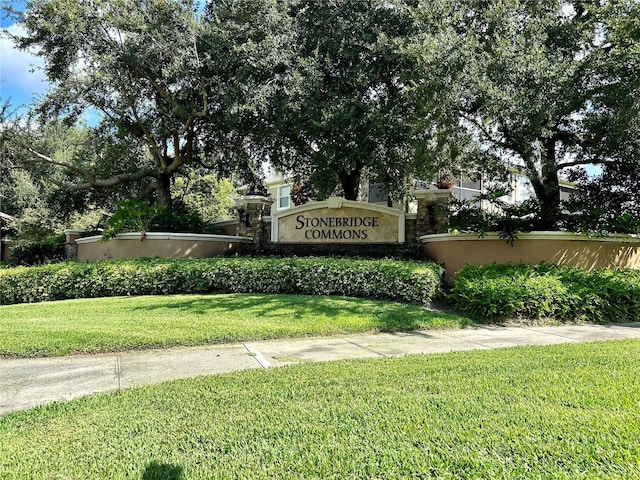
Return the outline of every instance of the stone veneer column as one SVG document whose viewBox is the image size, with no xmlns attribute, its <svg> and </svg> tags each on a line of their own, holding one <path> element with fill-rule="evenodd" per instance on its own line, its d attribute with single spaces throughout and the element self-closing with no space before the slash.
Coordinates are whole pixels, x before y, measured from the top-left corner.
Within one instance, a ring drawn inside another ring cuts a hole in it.
<svg viewBox="0 0 640 480">
<path fill-rule="evenodd" d="M 77 260 L 78 254 L 78 247 L 75 241 L 85 232 L 80 230 L 67 229 L 64 231 L 65 235 L 65 242 L 64 246 L 65 256 L 66 259 L 70 259 Z"/>
<path fill-rule="evenodd" d="M 428 234 L 445 233 L 447 230 L 448 218 L 450 211 L 449 204 L 454 192 L 450 189 L 441 189 L 431 190 L 416 190 L 415 194 L 418 204 L 417 210 L 416 231 L 416 239 Z"/>
<path fill-rule="evenodd" d="M 234 199 L 238 222 L 236 231 L 238 236 L 249 237 L 253 238 L 254 248 L 259 252 L 267 239 L 264 238 L 263 227 L 264 216 L 270 216 L 271 206 L 275 200 L 267 197 L 255 195 L 245 195 Z"/>
</svg>

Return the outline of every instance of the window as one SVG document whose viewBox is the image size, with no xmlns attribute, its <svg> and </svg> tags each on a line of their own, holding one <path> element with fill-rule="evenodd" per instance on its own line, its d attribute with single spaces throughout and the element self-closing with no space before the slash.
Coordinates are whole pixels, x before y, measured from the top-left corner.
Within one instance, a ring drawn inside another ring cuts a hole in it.
<svg viewBox="0 0 640 480">
<path fill-rule="evenodd" d="M 483 192 L 482 188 L 483 188 L 480 178 L 476 180 L 462 174 L 459 179 L 454 179 L 455 185 L 453 188 L 456 198 L 462 201 L 470 201 L 478 197 Z"/>
<path fill-rule="evenodd" d="M 290 201 L 291 185 L 284 186 L 278 187 L 277 200 L 277 209 L 280 210 L 288 209 L 290 206 Z"/>
</svg>

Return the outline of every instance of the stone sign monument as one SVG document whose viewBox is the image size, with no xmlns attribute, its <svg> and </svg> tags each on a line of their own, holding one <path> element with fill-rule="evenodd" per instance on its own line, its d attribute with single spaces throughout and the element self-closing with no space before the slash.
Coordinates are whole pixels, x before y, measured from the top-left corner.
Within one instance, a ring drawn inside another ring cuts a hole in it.
<svg viewBox="0 0 640 480">
<path fill-rule="evenodd" d="M 272 215 L 271 242 L 303 243 L 405 243 L 405 217 L 402 211 L 367 203 L 346 200 L 339 197 L 334 197 L 322 202 L 313 202 Z"/>
</svg>

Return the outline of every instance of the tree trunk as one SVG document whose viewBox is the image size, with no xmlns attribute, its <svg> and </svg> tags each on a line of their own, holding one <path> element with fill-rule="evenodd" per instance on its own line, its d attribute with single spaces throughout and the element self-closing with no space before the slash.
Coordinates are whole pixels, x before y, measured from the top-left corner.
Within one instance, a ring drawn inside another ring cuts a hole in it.
<svg viewBox="0 0 640 480">
<path fill-rule="evenodd" d="M 359 190 L 361 175 L 361 167 L 358 167 L 350 172 L 343 170 L 339 172 L 339 176 L 344 193 L 344 198 L 348 200 L 357 200 Z"/>
<path fill-rule="evenodd" d="M 162 174 L 156 177 L 156 182 L 157 200 L 159 204 L 164 206 L 169 214 L 172 208 L 171 185 L 171 175 Z"/>
<path fill-rule="evenodd" d="M 560 190 L 557 170 L 555 150 L 555 141 L 549 140 L 545 146 L 545 157 L 543 161 L 541 176 L 529 177 L 541 207 L 539 228 L 543 230 L 558 230 L 561 215 L 560 198 Z"/>
<path fill-rule="evenodd" d="M 561 211 L 560 205 L 559 188 L 549 184 L 545 181 L 545 183 L 542 187 L 544 192 L 542 195 L 537 194 L 537 197 L 540 203 L 541 212 L 540 213 L 540 220 L 539 229 L 553 231 L 558 230 Z M 557 177 L 555 182 L 557 186 Z"/>
</svg>

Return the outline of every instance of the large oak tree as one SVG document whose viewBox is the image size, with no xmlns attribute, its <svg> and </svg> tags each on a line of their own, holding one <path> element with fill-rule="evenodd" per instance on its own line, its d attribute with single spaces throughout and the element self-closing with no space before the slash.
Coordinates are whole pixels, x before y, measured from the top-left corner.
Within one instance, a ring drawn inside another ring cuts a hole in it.
<svg viewBox="0 0 640 480">
<path fill-rule="evenodd" d="M 639 155 L 632 143 L 623 141 L 630 125 L 637 121 L 639 108 L 640 48 L 638 41 L 639 4 L 633 0 L 541 0 L 534 2 L 522 0 L 485 1 L 465 0 L 451 6 L 450 2 L 432 2 L 422 10 L 423 27 L 412 50 L 418 57 L 421 66 L 413 82 L 421 92 L 429 129 L 435 117 L 443 130 L 457 132 L 436 146 L 460 151 L 467 147 L 461 144 L 452 146 L 456 141 L 464 140 L 477 145 L 476 152 L 505 160 L 526 173 L 540 202 L 542 227 L 554 229 L 560 216 L 559 173 L 568 168 L 589 164 L 623 162 Z"/>
<path fill-rule="evenodd" d="M 270 159 L 274 165 L 297 176 L 310 178 L 321 196 L 330 195 L 338 184 L 348 200 L 356 198 L 364 174 L 384 183 L 393 191 L 401 190 L 409 173 L 409 166 L 414 160 L 410 124 L 414 106 L 405 87 L 403 76 L 412 69 L 409 58 L 401 53 L 403 44 L 412 32 L 413 20 L 405 2 L 382 0 L 291 0 L 288 14 L 292 25 L 292 48 L 290 60 L 283 65 L 283 78 L 273 95 L 266 116 L 265 142 L 271 142 Z"/>
<path fill-rule="evenodd" d="M 123 0 L 33 0 L 28 3 L 21 17 L 28 34 L 15 39 L 20 48 L 33 48 L 44 61 L 44 70 L 52 88 L 37 108 L 43 119 L 65 117 L 71 121 L 88 112 L 101 116 L 101 133 L 125 139 L 133 145 L 145 145 L 146 153 L 139 166 L 132 171 L 123 154 L 123 164 L 117 165 L 105 175 L 96 175 L 95 167 L 100 159 L 89 159 L 85 162 L 66 162 L 31 149 L 26 159 L 65 168 L 76 174 L 74 179 L 62 185 L 69 189 L 105 187 L 152 178 L 157 184 L 157 200 L 170 206 L 170 180 L 183 164 L 193 162 L 198 130 L 209 109 L 208 88 L 201 72 L 202 27 L 196 16 L 194 3 L 190 0 L 170 1 Z"/>
</svg>

